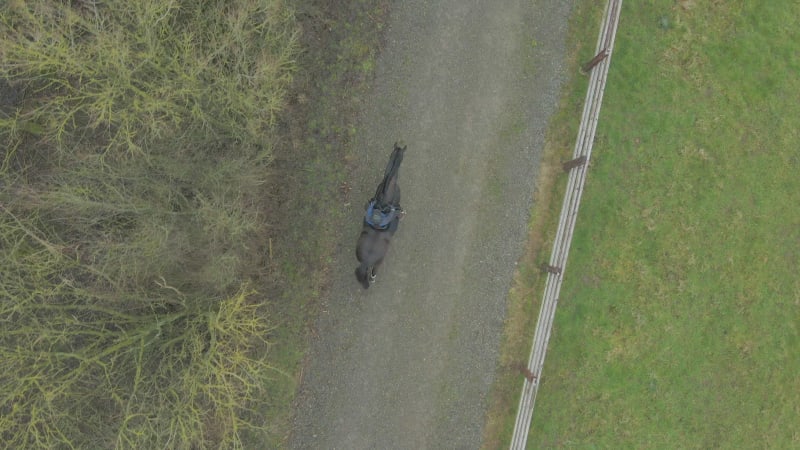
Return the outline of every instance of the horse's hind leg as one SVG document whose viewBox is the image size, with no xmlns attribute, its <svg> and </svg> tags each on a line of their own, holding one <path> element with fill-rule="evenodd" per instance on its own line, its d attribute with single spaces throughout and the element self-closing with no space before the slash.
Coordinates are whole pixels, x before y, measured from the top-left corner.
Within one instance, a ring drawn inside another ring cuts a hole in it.
<svg viewBox="0 0 800 450">
<path fill-rule="evenodd" d="M 383 259 L 377 261 L 370 269 L 368 273 L 369 275 L 369 283 L 371 284 L 375 282 L 378 268 L 379 268 L 383 261 Z"/>
</svg>

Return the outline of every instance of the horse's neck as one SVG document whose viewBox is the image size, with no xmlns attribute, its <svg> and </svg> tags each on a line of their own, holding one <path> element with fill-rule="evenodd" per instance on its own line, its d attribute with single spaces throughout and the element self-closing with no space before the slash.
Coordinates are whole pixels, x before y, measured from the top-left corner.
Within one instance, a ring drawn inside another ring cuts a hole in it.
<svg viewBox="0 0 800 450">
<path fill-rule="evenodd" d="M 383 183 L 383 189 L 380 193 L 380 195 L 376 198 L 380 203 L 389 204 L 393 203 L 396 190 L 396 177 L 392 177 Z"/>
</svg>

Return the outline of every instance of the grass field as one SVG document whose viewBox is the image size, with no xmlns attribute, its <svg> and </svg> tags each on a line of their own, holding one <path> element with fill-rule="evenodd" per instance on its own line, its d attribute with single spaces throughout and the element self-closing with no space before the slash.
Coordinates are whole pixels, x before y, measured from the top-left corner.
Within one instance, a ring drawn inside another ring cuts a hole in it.
<svg viewBox="0 0 800 450">
<path fill-rule="evenodd" d="M 528 448 L 794 448 L 800 446 L 797 418 L 800 414 L 800 260 L 800 148 L 800 43 L 800 4 L 791 1 L 759 2 L 684 1 L 625 2 L 596 142 L 530 434 Z M 527 269 L 515 290 L 519 311 L 532 312 L 540 300 L 542 282 Z M 585 91 L 585 81 L 577 80 L 556 126 L 569 130 Z M 590 58 L 598 25 L 582 28 L 580 58 Z M 508 349 L 529 338 L 535 318 L 509 332 Z M 537 211 L 533 219 L 550 231 L 560 202 L 552 201 L 548 211 Z M 597 6 L 578 9 L 577 24 L 597 17 Z M 527 358 L 528 348 L 505 354 L 503 365 Z M 542 253 L 529 257 L 529 268 L 548 257 L 547 230 Z M 498 425 L 508 433 L 513 417 Z M 566 146 L 559 129 L 552 140 Z M 507 400 L 507 413 L 516 408 L 516 400 Z"/>
</svg>

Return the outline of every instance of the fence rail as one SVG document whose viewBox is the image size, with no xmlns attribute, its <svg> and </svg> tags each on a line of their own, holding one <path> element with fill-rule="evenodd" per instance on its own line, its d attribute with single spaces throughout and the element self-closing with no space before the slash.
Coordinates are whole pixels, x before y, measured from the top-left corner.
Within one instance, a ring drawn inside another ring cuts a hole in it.
<svg viewBox="0 0 800 450">
<path fill-rule="evenodd" d="M 556 236 L 549 264 L 544 265 L 547 275 L 545 289 L 533 340 L 528 366 L 523 370 L 525 377 L 510 448 L 514 450 L 525 449 L 543 365 L 557 304 L 580 201 L 584 186 L 609 67 L 618 23 L 622 0 L 608 0 L 594 58 L 582 66 L 581 70 L 589 74 L 590 80 L 572 160 L 564 164 L 564 170 L 569 172 L 569 178 Z"/>
</svg>

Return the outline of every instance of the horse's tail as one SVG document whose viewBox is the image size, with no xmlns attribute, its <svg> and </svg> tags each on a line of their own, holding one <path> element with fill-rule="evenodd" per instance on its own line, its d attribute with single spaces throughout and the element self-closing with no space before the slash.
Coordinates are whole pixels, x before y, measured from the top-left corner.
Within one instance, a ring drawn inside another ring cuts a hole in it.
<svg viewBox="0 0 800 450">
<path fill-rule="evenodd" d="M 408 146 L 400 147 L 396 142 L 389 161 L 386 167 L 384 177 L 382 181 L 379 185 L 375 197 L 377 199 L 383 199 L 387 194 L 392 185 L 391 180 L 396 179 L 399 169 L 403 159 L 404 152 Z"/>
<path fill-rule="evenodd" d="M 370 267 L 366 263 L 362 262 L 355 270 L 355 274 L 357 279 L 362 285 L 366 289 L 368 289 L 370 284 L 369 281 L 369 275 Z"/>
</svg>

